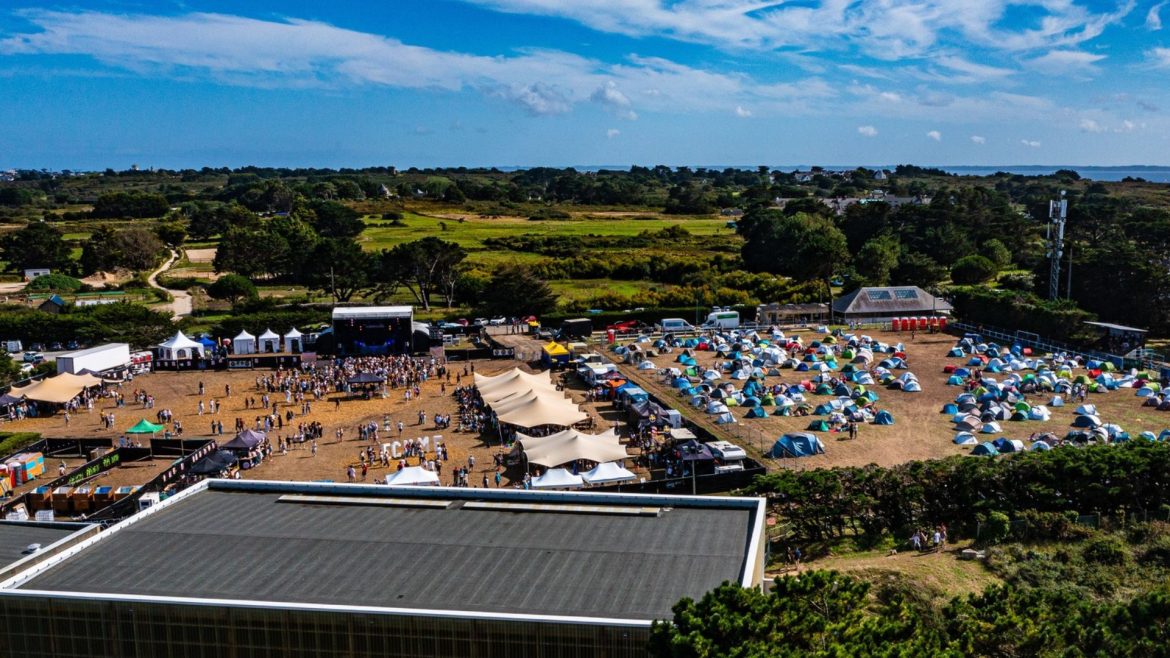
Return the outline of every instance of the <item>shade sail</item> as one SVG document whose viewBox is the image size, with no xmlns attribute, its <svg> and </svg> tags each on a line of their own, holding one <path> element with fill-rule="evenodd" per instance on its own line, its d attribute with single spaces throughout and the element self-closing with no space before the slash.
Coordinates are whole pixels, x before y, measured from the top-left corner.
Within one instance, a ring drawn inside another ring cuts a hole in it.
<svg viewBox="0 0 1170 658">
<path fill-rule="evenodd" d="M 103 384 L 100 378 L 89 375 L 75 375 L 67 373 L 63 373 L 54 377 L 45 379 L 41 381 L 20 389 L 14 388 L 9 392 L 13 395 L 22 395 L 33 401 L 61 404 L 68 402 L 83 392 L 86 388 Z"/>
<path fill-rule="evenodd" d="M 346 381 L 350 384 L 368 384 L 381 383 L 385 381 L 385 377 L 373 373 L 363 372 L 351 377 Z"/>
<path fill-rule="evenodd" d="M 497 416 L 500 422 L 526 428 L 536 427 L 544 425 L 553 425 L 567 427 L 588 418 L 587 414 L 579 410 L 576 404 L 564 399 L 556 400 L 539 396 L 528 402 Z"/>
<path fill-rule="evenodd" d="M 511 381 L 500 383 L 480 390 L 480 394 L 484 401 L 490 405 L 516 394 L 531 391 L 554 394 L 558 397 L 564 396 L 556 390 L 554 384 L 547 380 L 543 382 L 533 382 L 526 378 L 517 378 Z"/>
<path fill-rule="evenodd" d="M 518 433 L 517 438 L 529 463 L 547 466 L 557 466 L 579 460 L 586 460 L 600 463 L 623 460 L 627 457 L 626 448 L 620 444 L 618 435 L 612 430 L 598 435 L 586 434 L 570 429 L 545 437 L 530 437 Z"/>
<path fill-rule="evenodd" d="M 616 462 L 606 462 L 600 464 L 593 469 L 585 473 L 580 477 L 587 483 L 593 485 L 618 483 L 637 480 L 637 476 Z"/>
<path fill-rule="evenodd" d="M 439 483 L 439 478 L 437 474 L 419 466 L 408 466 L 390 475 L 386 476 L 386 484 L 393 486 L 437 486 Z"/>
<path fill-rule="evenodd" d="M 555 468 L 549 470 L 544 474 L 532 480 L 532 489 L 575 489 L 583 487 L 584 482 L 581 476 L 572 474 L 565 469 L 561 468 Z"/>
<path fill-rule="evenodd" d="M 550 381 L 547 375 L 528 373 L 518 368 L 514 368 L 499 374 L 490 376 L 478 374 L 477 372 L 474 376 L 474 383 L 481 391 L 496 385 L 514 380 L 518 378 L 522 378 L 532 384 L 543 383 L 549 383 Z"/>
<path fill-rule="evenodd" d="M 145 419 L 141 419 L 136 425 L 126 430 L 126 433 L 135 434 L 153 434 L 164 430 L 166 428 L 162 425 L 159 425 L 152 423 Z"/>
</svg>

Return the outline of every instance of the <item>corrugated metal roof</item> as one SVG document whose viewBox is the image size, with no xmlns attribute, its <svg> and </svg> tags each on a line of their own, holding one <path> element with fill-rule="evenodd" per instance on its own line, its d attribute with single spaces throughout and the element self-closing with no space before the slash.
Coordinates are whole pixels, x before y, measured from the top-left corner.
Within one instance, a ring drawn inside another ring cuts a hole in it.
<svg viewBox="0 0 1170 658">
<path fill-rule="evenodd" d="M 668 618 L 671 606 L 684 596 L 698 597 L 727 580 L 738 581 L 746 560 L 753 513 L 747 509 L 674 507 L 655 515 L 568 514 L 538 509 L 511 511 L 456 504 L 443 509 L 277 502 L 282 494 L 208 490 L 194 495 L 103 538 L 85 550 L 23 583 L 19 589 L 261 601 L 636 619 Z"/>
</svg>

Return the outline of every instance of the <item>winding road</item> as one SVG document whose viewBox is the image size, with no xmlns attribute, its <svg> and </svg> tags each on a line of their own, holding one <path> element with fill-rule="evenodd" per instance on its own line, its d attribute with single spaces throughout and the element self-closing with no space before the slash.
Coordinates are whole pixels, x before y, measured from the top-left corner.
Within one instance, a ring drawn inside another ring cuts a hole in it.
<svg viewBox="0 0 1170 658">
<path fill-rule="evenodd" d="M 171 256 L 163 265 L 149 275 L 147 282 L 152 287 L 169 293 L 174 298 L 172 302 L 163 306 L 172 310 L 172 319 L 180 319 L 186 316 L 190 316 L 193 308 L 191 295 L 184 290 L 167 289 L 158 283 L 157 278 L 160 274 L 168 270 L 180 256 L 177 251 L 171 249 Z"/>
</svg>

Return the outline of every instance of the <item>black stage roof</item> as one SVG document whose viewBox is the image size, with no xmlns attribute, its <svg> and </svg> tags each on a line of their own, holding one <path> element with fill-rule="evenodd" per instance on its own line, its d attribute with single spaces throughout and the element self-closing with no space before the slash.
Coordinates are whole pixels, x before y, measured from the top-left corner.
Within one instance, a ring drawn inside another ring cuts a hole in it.
<svg viewBox="0 0 1170 658">
<path fill-rule="evenodd" d="M 671 617 L 670 607 L 684 596 L 698 597 L 725 581 L 742 582 L 754 529 L 761 527 L 751 498 L 738 503 L 659 504 L 670 497 L 638 497 L 637 507 L 613 507 L 622 496 L 507 496 L 476 494 L 474 490 L 432 490 L 423 499 L 382 486 L 376 497 L 357 497 L 363 488 L 295 489 L 295 484 L 271 491 L 232 490 L 233 484 L 213 485 L 102 536 L 98 542 L 18 586 L 21 590 L 157 596 L 279 603 L 310 603 L 426 610 L 644 620 Z"/>
</svg>

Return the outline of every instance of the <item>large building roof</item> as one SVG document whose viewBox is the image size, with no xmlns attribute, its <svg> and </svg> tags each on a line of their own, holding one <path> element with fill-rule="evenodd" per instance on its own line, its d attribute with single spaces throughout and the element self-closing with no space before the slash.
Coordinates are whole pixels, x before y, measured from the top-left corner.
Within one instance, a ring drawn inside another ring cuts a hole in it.
<svg viewBox="0 0 1170 658">
<path fill-rule="evenodd" d="M 912 314 L 916 315 L 949 312 L 953 310 L 952 305 L 941 298 L 937 298 L 916 286 L 904 286 L 900 287 L 863 287 L 835 299 L 832 304 L 833 313 L 849 315 L 857 314 L 895 316 Z"/>
<path fill-rule="evenodd" d="M 82 536 L 86 530 L 96 530 L 95 526 L 78 523 L 44 523 L 32 521 L 0 521 L 0 574 L 4 574 L 11 568 L 18 568 L 17 562 L 32 562 L 32 553 L 27 550 L 32 544 L 37 544 L 41 547 L 36 553 L 39 557 L 52 554 L 54 544 L 63 543 L 73 535 Z"/>
<path fill-rule="evenodd" d="M 366 306 L 364 307 L 334 307 L 332 314 L 332 320 L 368 320 L 372 319 L 413 318 L 413 306 Z"/>
<path fill-rule="evenodd" d="M 403 489 L 378 486 L 209 480 L 105 532 L 83 550 L 2 585 L 8 595 L 50 592 L 246 602 L 251 605 L 292 605 L 357 606 L 407 614 L 531 615 L 644 622 L 671 616 L 670 607 L 684 596 L 698 597 L 727 580 L 753 584 L 763 524 L 761 500 L 745 498 L 702 498 L 586 493 L 577 494 L 452 488 Z"/>
</svg>

